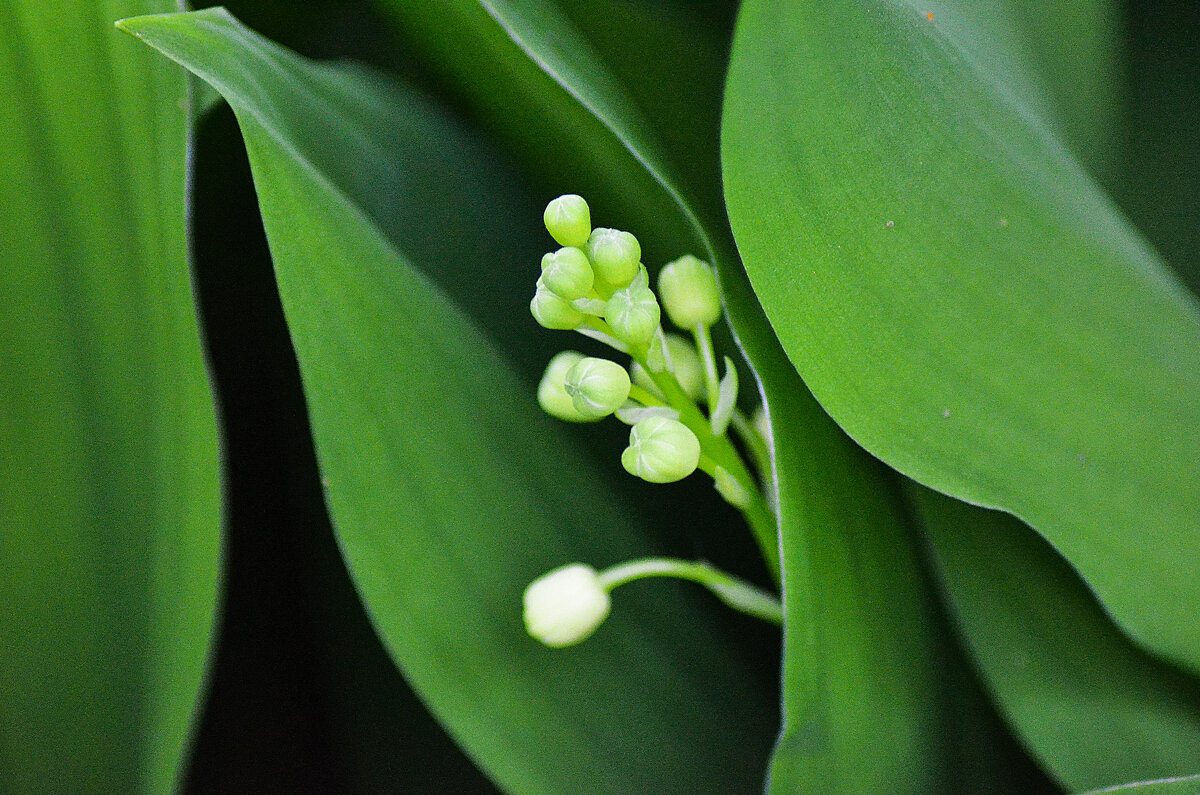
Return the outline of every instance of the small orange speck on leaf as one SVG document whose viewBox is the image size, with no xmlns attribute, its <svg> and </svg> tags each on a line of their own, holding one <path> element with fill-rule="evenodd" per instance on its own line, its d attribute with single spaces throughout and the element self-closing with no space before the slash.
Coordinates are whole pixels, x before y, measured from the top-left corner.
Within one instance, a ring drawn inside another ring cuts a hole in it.
<svg viewBox="0 0 1200 795">
<path fill-rule="evenodd" d="M 928 12 L 930 13 L 927 13 L 927 19 L 932 22 L 934 16 L 932 12 Z"/>
</svg>

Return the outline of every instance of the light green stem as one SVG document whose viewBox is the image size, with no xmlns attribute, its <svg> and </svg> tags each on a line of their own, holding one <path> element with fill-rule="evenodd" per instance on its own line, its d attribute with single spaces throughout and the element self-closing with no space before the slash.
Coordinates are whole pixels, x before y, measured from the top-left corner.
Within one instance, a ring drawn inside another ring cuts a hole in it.
<svg viewBox="0 0 1200 795">
<path fill-rule="evenodd" d="M 709 412 L 715 411 L 719 397 L 719 378 L 714 349 L 708 328 L 702 324 L 698 324 L 693 330 L 693 335 L 697 349 L 701 356 L 705 378 L 708 407 Z"/>
<path fill-rule="evenodd" d="M 647 407 L 666 407 L 668 404 L 659 397 L 635 384 L 631 384 L 629 397 Z"/>
<path fill-rule="evenodd" d="M 688 561 L 671 558 L 643 558 L 616 565 L 600 573 L 598 577 L 603 588 L 609 592 L 621 585 L 646 577 L 671 577 L 693 581 L 707 588 L 729 607 L 744 613 L 778 625 L 782 625 L 783 617 L 782 605 L 778 598 L 752 584 L 700 561 Z"/>
<path fill-rule="evenodd" d="M 710 423 L 683 389 L 673 374 L 668 371 L 652 372 L 644 360 L 638 361 L 647 371 L 665 397 L 668 404 L 680 411 L 680 421 L 696 434 L 704 454 L 713 464 L 721 467 L 751 496 L 748 504 L 740 508 L 747 519 L 767 566 L 776 582 L 780 582 L 780 561 L 777 520 L 764 498 L 760 487 L 746 466 L 739 452 L 727 436 L 713 434 Z"/>
</svg>

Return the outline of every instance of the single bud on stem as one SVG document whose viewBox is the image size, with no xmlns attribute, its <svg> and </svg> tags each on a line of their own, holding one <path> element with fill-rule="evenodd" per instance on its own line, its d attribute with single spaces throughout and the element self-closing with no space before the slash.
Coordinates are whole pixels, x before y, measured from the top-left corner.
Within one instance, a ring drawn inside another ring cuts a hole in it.
<svg viewBox="0 0 1200 795">
<path fill-rule="evenodd" d="M 584 357 L 573 365 L 567 373 L 564 383 L 565 392 L 571 396 L 575 408 L 584 418 L 599 419 L 612 413 L 623 405 L 628 398 L 631 386 L 629 375 L 623 367 L 606 359 Z"/>
<path fill-rule="evenodd" d="M 577 422 L 586 422 L 592 419 L 581 414 L 575 408 L 572 397 L 565 391 L 565 383 L 566 375 L 575 364 L 585 358 L 583 354 L 573 351 L 565 351 L 558 354 L 551 359 L 538 386 L 537 395 L 539 404 L 548 414 L 564 421 Z"/>
<path fill-rule="evenodd" d="M 544 213 L 544 222 L 547 230 L 560 246 L 582 248 L 587 244 L 591 231 L 590 210 L 586 201 L 578 195 L 568 194 L 556 198 L 548 204 Z"/>
<path fill-rule="evenodd" d="M 720 294 L 714 271 L 708 264 L 691 255 L 686 255 L 664 266 L 660 273 L 658 283 L 659 293 L 663 306 L 672 322 L 679 328 L 690 331 L 699 326 L 707 328 L 715 324 L 721 315 Z"/>
<path fill-rule="evenodd" d="M 650 342 L 660 325 L 661 311 L 653 292 L 647 287 L 632 284 L 629 286 L 615 291 L 606 303 L 604 316 L 615 337 L 623 342 L 635 351 L 644 349 Z"/>
<path fill-rule="evenodd" d="M 653 483 L 669 483 L 683 479 L 696 470 L 700 460 L 701 448 L 698 438 L 689 428 L 677 420 L 661 417 L 651 417 L 638 422 L 631 428 L 629 445 L 622 454 L 622 465 L 631 474 Z"/>
<path fill-rule="evenodd" d="M 567 301 L 555 293 L 539 278 L 535 295 L 530 304 L 531 313 L 540 325 L 548 329 L 561 330 L 570 330 L 579 327 L 585 320 L 584 315 L 576 309 Z"/>
<path fill-rule="evenodd" d="M 556 569 L 536 579 L 525 590 L 523 601 L 523 618 L 528 634 L 550 647 L 559 648 L 577 644 L 590 636 L 609 615 L 611 602 L 607 589 L 603 586 L 595 569 L 584 564 L 574 563 Z"/>
<path fill-rule="evenodd" d="M 586 253 L 595 270 L 597 282 L 611 290 L 615 290 L 626 286 L 631 283 L 638 270 L 641 256 L 641 247 L 635 236 L 630 233 L 614 229 L 598 228 L 591 233 L 586 245 Z"/>
<path fill-rule="evenodd" d="M 703 398 L 705 389 L 703 365 L 694 345 L 687 339 L 679 335 L 668 333 L 665 337 L 669 360 L 669 370 L 673 373 L 686 394 L 695 401 L 699 401 Z M 654 394 L 659 395 L 658 387 L 643 367 L 635 362 L 631 369 L 633 383 Z"/>
<path fill-rule="evenodd" d="M 571 247 L 564 247 L 555 252 L 546 254 L 542 259 L 541 264 L 542 271 L 541 280 L 550 290 L 563 299 L 570 301 L 587 296 L 592 288 L 594 278 L 591 264 L 582 250 Z"/>
</svg>

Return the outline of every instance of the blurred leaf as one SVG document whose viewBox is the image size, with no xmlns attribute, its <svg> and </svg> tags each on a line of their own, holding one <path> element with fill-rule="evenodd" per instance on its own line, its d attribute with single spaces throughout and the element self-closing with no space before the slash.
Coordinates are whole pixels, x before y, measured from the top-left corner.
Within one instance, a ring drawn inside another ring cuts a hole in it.
<svg viewBox="0 0 1200 795">
<path fill-rule="evenodd" d="M 723 152 L 730 213 L 750 278 L 789 356 L 824 407 L 861 444 L 898 470 L 944 493 L 1016 514 L 1044 534 L 1083 575 L 1124 629 L 1148 647 L 1200 670 L 1200 640 L 1193 617 L 1200 613 L 1200 489 L 1200 312 L 1155 256 L 1017 95 L 976 67 L 970 54 L 986 45 L 967 24 L 946 28 L 910 3 L 750 2 L 739 17 L 724 122 Z"/>
<path fill-rule="evenodd" d="M 65 14 L 61 4 L 20 0 L 0 5 L 0 127 L 6 144 L 0 148 L 0 297 L 0 371 L 0 510 L 5 522 L 0 544 L 0 790 L 7 792 L 166 792 L 174 787 L 202 681 L 216 598 L 221 510 L 216 423 L 191 294 L 185 236 L 186 88 L 184 77 L 111 28 L 118 15 L 174 9 L 173 2 L 108 2 L 80 5 Z"/>
<path fill-rule="evenodd" d="M 1036 757 L 1066 786 L 1078 790 L 1200 769 L 1200 684 L 1137 648 L 1117 630 L 1076 574 L 1043 540 L 1011 516 L 971 506 L 914 485 L 911 494 L 921 513 L 945 593 L 964 640 L 998 704 Z"/>
<path fill-rule="evenodd" d="M 773 787 L 782 792 L 804 781 L 814 786 L 925 791 L 940 771 L 938 687 L 928 594 L 885 474 L 827 419 L 783 356 L 750 293 L 728 241 L 719 196 L 703 192 L 705 182 L 716 178 L 715 136 L 681 152 L 678 134 L 661 133 L 664 124 L 682 123 L 676 118 L 658 118 L 646 101 L 647 89 L 625 91 L 632 69 L 609 69 L 640 42 L 658 37 L 659 27 L 631 13 L 630 20 L 649 29 L 623 36 L 610 29 L 600 38 L 584 39 L 552 3 L 523 4 L 491 2 L 479 4 L 390 4 L 410 37 L 429 50 L 463 90 L 497 126 L 528 149 L 568 141 L 575 153 L 549 159 L 567 189 L 603 197 L 601 206 L 622 207 L 629 226 L 652 241 L 649 263 L 675 256 L 691 241 L 719 264 L 730 317 L 771 409 L 784 536 L 786 626 L 783 738 L 773 772 Z M 641 77 L 646 84 L 669 88 L 704 109 L 721 88 L 697 78 L 719 74 L 722 53 L 708 36 L 700 36 L 693 57 L 706 65 L 690 69 L 686 58 L 667 58 Z M 674 175 L 687 168 L 702 172 L 682 181 Z M 490 53 L 489 67 L 480 68 L 479 52 Z M 649 189 L 637 187 L 648 175 L 653 180 Z M 677 31 L 661 34 L 665 41 L 679 37 Z M 696 123 L 705 130 L 702 110 Z"/>
<path fill-rule="evenodd" d="M 525 637 L 519 617 L 521 589 L 532 577 L 565 561 L 579 559 L 602 565 L 648 551 L 630 514 L 609 500 L 532 400 L 533 387 L 517 380 L 486 338 L 408 262 L 410 248 L 386 240 L 371 212 L 385 201 L 423 208 L 435 222 L 472 219 L 461 203 L 462 192 L 486 191 L 479 202 L 503 218 L 512 199 L 470 179 L 470 172 L 488 173 L 487 154 L 413 96 L 363 72 L 313 65 L 260 40 L 220 10 L 126 21 L 124 26 L 214 84 L 235 108 L 247 143 L 284 304 L 301 368 L 331 512 L 345 557 L 380 634 L 415 686 L 465 749 L 505 788 L 519 792 L 750 791 L 757 788 L 774 712 L 734 644 L 700 608 L 704 597 L 691 591 L 632 587 L 616 596 L 617 611 L 596 637 L 577 649 L 551 652 Z M 441 207 L 417 202 L 430 197 L 404 181 L 449 150 L 461 170 L 445 172 Z M 468 261 L 461 273 L 487 287 L 487 263 Z M 449 227 L 464 236 L 471 225 Z"/>
</svg>

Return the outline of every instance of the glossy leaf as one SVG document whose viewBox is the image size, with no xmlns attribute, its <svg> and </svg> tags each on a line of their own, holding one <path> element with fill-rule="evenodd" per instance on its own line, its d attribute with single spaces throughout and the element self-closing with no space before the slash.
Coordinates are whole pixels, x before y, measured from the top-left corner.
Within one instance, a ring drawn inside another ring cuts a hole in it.
<svg viewBox="0 0 1200 795">
<path fill-rule="evenodd" d="M 746 270 L 783 346 L 819 401 L 851 436 L 891 466 L 938 491 L 1020 516 L 1050 540 L 1087 581 L 1123 628 L 1152 649 L 1200 670 L 1200 641 L 1191 618 L 1200 612 L 1200 489 L 1200 311 L 1016 91 L 978 66 L 973 54 L 987 45 L 974 28 L 908 3 L 748 2 L 741 9 L 729 78 L 722 144 L 727 200 Z"/>
<path fill-rule="evenodd" d="M 520 619 L 521 590 L 533 577 L 570 559 L 605 565 L 649 551 L 634 517 L 612 502 L 555 425 L 536 408 L 532 384 L 521 382 L 476 326 L 415 268 L 402 232 L 389 239 L 380 227 L 389 203 L 425 207 L 434 228 L 465 236 L 477 217 L 463 197 L 481 189 L 473 172 L 489 173 L 490 154 L 416 97 L 370 74 L 309 63 L 254 36 L 220 10 L 129 21 L 125 27 L 215 85 L 235 109 L 246 140 L 282 297 L 301 368 L 330 510 L 345 557 L 380 634 L 406 674 L 464 748 L 506 789 L 519 792 L 734 792 L 756 790 L 770 735 L 772 710 L 731 637 L 713 623 L 702 594 L 631 586 L 616 595 L 617 611 L 590 641 L 572 650 L 547 650 L 525 636 Z M 487 262 L 465 261 L 458 274 L 487 289 Z M 499 192 L 478 203 L 489 212 L 510 219 L 511 197 Z M 424 164 L 458 163 L 424 185 L 408 178 Z"/>
<path fill-rule="evenodd" d="M 567 141 L 586 155 L 560 161 L 559 169 L 575 180 L 563 189 L 599 192 L 611 206 L 625 206 L 631 230 L 649 230 L 655 253 L 645 258 L 653 264 L 678 255 L 690 239 L 719 265 L 727 306 L 739 341 L 755 369 L 771 412 L 783 530 L 785 637 L 783 739 L 772 771 L 772 787 L 781 792 L 809 786 L 923 791 L 939 771 L 937 684 L 934 680 L 935 647 L 926 591 L 885 474 L 842 434 L 811 399 L 776 344 L 742 276 L 722 225 L 723 209 L 701 186 L 715 175 L 715 139 L 682 152 L 660 128 L 664 121 L 644 114 L 612 64 L 624 58 L 624 47 L 648 34 L 584 39 L 550 2 L 527 4 L 488 2 L 479 6 L 408 3 L 394 5 L 409 35 L 434 54 L 470 98 L 496 115 L 496 125 L 528 147 Z M 719 86 L 698 83 L 684 61 L 667 59 L 661 74 L 643 76 L 647 82 L 673 86 L 702 109 Z M 624 195 L 649 174 L 654 195 Z M 703 172 L 708 162 L 713 170 L 682 181 L 674 175 L 687 168 Z M 720 51 L 696 47 L 696 59 L 720 58 Z M 481 68 L 475 53 L 492 52 L 491 68 Z M 548 78 L 558 83 L 558 96 L 545 86 Z M 503 116 L 497 109 L 528 109 Z"/>
<path fill-rule="evenodd" d="M 1136 780 L 1158 778 L 1200 768 L 1200 682 L 1162 663 L 1132 644 L 1112 623 L 1078 576 L 1043 540 L 1011 516 L 970 506 L 915 485 L 911 492 L 923 518 L 925 530 L 946 597 L 963 638 L 997 703 L 1032 752 L 1064 785 L 1076 791 Z"/>
<path fill-rule="evenodd" d="M 66 12 L 59 4 L 20 0 L 0 4 L 0 175 L 0 296 L 5 297 L 0 322 L 0 489 L 0 605 L 0 791 L 165 792 L 177 782 L 207 659 L 216 596 L 221 509 L 217 431 L 190 287 L 185 235 L 186 85 L 183 76 L 111 27 L 117 16 L 173 9 L 174 2 L 128 1 L 79 4 Z"/>
</svg>

